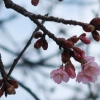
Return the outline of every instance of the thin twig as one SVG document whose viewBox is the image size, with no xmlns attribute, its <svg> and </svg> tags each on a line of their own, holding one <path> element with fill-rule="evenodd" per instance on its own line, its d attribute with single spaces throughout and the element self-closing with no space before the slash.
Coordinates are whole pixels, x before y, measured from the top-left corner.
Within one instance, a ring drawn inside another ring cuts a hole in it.
<svg viewBox="0 0 100 100">
<path fill-rule="evenodd" d="M 7 75 L 7 77 L 9 77 L 13 70 L 16 65 L 21 57 L 25 51 L 29 46 L 30 45 L 33 38 L 34 32 L 38 31 L 39 29 L 39 28 L 38 26 L 32 34 L 29 40 L 21 52 L 16 59 L 14 59 L 13 63 L 10 70 Z M 40 23 L 43 24 L 45 21 L 44 20 Z M 47 16 L 49 14 L 44 15 Z"/>
<path fill-rule="evenodd" d="M 1 73 L 3 80 L 4 85 L 2 86 L 4 86 L 4 90 L 7 90 L 6 89 L 6 85 L 7 79 L 7 75 L 4 69 L 4 67 L 1 57 L 1 53 L 0 56 L 0 67 Z M 7 95 L 6 91 L 5 92 L 5 96 L 7 96 Z"/>
<path fill-rule="evenodd" d="M 5 72 L 3 63 L 1 59 L 1 53 L 0 56 L 0 68 L 1 74 L 4 80 L 7 80 L 7 77 L 6 72 Z"/>
<path fill-rule="evenodd" d="M 60 18 L 54 17 L 50 16 L 52 17 L 47 17 L 39 15 L 37 15 L 27 11 L 27 10 L 19 5 L 18 5 L 14 3 L 10 0 L 3 0 L 5 4 L 6 8 L 10 8 L 14 10 L 24 16 L 29 18 L 38 26 L 39 26 L 40 29 L 51 38 L 57 43 L 60 49 L 61 49 L 62 46 L 65 50 L 67 48 L 65 48 L 60 44 L 58 40 L 54 35 L 54 34 L 47 30 L 45 26 L 44 26 L 37 20 L 38 18 L 41 19 L 45 19 L 45 21 L 52 21 L 61 23 L 65 24 L 69 24 L 72 25 L 70 24 L 75 25 L 79 25 L 83 27 L 84 26 L 88 24 L 86 23 L 79 22 L 77 21 L 67 20 Z"/>
</svg>

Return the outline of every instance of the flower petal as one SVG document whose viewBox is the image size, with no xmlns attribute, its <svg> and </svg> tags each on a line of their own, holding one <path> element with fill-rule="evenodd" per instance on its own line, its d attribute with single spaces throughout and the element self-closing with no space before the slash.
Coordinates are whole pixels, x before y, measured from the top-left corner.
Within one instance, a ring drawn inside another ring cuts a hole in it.
<svg viewBox="0 0 100 100">
<path fill-rule="evenodd" d="M 76 80 L 79 84 L 82 80 L 83 76 L 82 77 L 82 72 L 79 72 L 77 76 Z"/>
<path fill-rule="evenodd" d="M 56 70 L 53 70 L 50 74 L 51 78 L 53 78 L 57 72 L 57 68 Z"/>
<path fill-rule="evenodd" d="M 53 79 L 57 84 L 60 84 L 62 81 L 62 77 L 60 75 L 56 75 Z"/>
<path fill-rule="evenodd" d="M 65 72 L 63 72 L 63 80 L 64 82 L 68 82 L 69 80 L 69 75 Z"/>
</svg>

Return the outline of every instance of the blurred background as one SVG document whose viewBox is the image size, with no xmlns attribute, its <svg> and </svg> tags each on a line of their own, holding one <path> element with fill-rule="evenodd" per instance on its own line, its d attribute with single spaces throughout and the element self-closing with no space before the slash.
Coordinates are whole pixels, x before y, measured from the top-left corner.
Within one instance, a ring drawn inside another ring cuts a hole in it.
<svg viewBox="0 0 100 100">
<path fill-rule="evenodd" d="M 48 49 L 45 51 L 41 48 L 37 50 L 34 48 L 35 38 L 31 43 L 31 44 L 25 52 L 17 64 L 11 75 L 14 78 L 23 85 L 31 91 L 41 100 L 100 100 L 100 77 L 98 77 L 98 80 L 94 83 L 87 84 L 79 83 L 76 82 L 76 79 L 70 79 L 68 83 L 63 83 L 63 82 L 59 85 L 54 82 L 50 77 L 50 72 L 55 69 L 59 68 L 61 64 L 61 58 L 60 56 L 61 52 L 55 42 L 51 39 L 47 37 L 46 36 L 47 42 L 48 40 L 49 45 Z M 0 52 L 2 57 L 3 63 L 7 72 L 8 72 L 13 62 L 13 61 L 19 54 L 26 44 L 30 37 L 32 33 L 35 29 L 37 26 L 29 19 L 16 12 L 11 9 L 7 9 L 5 8 L 3 0 L 0 0 Z M 31 5 L 31 0 L 13 0 L 14 3 L 18 4 L 27 9 L 27 10 L 36 14 L 40 14 L 44 15 L 48 13 L 51 16 L 62 18 L 69 20 L 73 20 L 80 21 L 88 23 L 90 22 L 92 18 L 100 16 L 100 0 L 63 0 L 63 2 L 59 2 L 58 0 L 40 0 L 39 4 L 35 7 Z M 78 36 L 84 32 L 81 27 L 77 26 L 69 25 L 65 25 L 53 22 L 45 22 L 44 24 L 48 30 L 55 34 L 57 38 L 58 37 L 63 37 L 67 39 L 68 38 L 74 35 Z M 86 52 L 86 55 L 94 56 L 97 63 L 100 65 L 100 43 L 94 41 L 92 38 L 90 33 L 87 33 L 87 36 L 91 39 L 91 43 L 90 45 L 86 45 L 79 41 L 76 46 L 78 46 Z M 0 100 L 35 100 L 35 99 L 26 89 L 19 85 L 19 87 L 16 91 L 16 95 L 8 95 L 8 97 L 2 96 Z M 72 62 L 74 65 L 76 69 L 76 73 L 78 73 L 79 72 L 81 68 L 79 63 L 77 63 L 72 57 Z"/>
</svg>

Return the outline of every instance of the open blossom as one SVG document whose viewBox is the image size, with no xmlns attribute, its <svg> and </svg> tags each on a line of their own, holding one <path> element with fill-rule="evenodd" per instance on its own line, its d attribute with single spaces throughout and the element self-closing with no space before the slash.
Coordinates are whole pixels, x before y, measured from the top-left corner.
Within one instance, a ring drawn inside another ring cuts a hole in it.
<svg viewBox="0 0 100 100">
<path fill-rule="evenodd" d="M 51 79 L 52 77 L 54 81 L 58 84 L 60 84 L 62 81 L 67 82 L 69 81 L 69 76 L 63 69 L 59 68 L 59 69 L 54 70 L 50 73 Z"/>
<path fill-rule="evenodd" d="M 82 83 L 86 84 L 90 82 L 95 82 L 97 80 L 97 76 L 100 75 L 100 69 L 97 63 L 93 61 L 95 60 L 95 58 L 90 56 L 85 56 L 87 57 L 84 57 L 85 62 L 86 63 L 82 64 L 82 71 L 78 73 L 76 81 L 78 82 L 82 82 Z"/>
</svg>

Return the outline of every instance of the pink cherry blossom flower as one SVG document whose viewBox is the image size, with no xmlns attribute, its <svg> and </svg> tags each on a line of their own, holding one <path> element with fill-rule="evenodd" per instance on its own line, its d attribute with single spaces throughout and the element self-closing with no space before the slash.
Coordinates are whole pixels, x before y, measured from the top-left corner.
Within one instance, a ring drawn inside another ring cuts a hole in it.
<svg viewBox="0 0 100 100">
<path fill-rule="evenodd" d="M 67 82 L 69 81 L 69 76 L 68 75 L 63 69 L 59 68 L 59 69 L 54 70 L 50 73 L 51 79 L 52 77 L 54 81 L 58 84 L 60 84 L 62 81 Z"/>
<path fill-rule="evenodd" d="M 86 63 L 82 64 L 82 71 L 78 73 L 76 81 L 80 83 L 81 82 L 85 84 L 89 83 L 90 82 L 95 82 L 97 80 L 97 76 L 100 75 L 100 69 L 97 63 L 93 61 L 95 60 L 95 58 L 91 56 L 87 56 L 85 57 L 84 58 L 85 62 Z"/>
<path fill-rule="evenodd" d="M 66 64 L 65 66 L 65 70 L 68 74 L 70 78 L 74 79 L 76 76 L 75 69 L 73 65 L 71 64 Z"/>
</svg>

